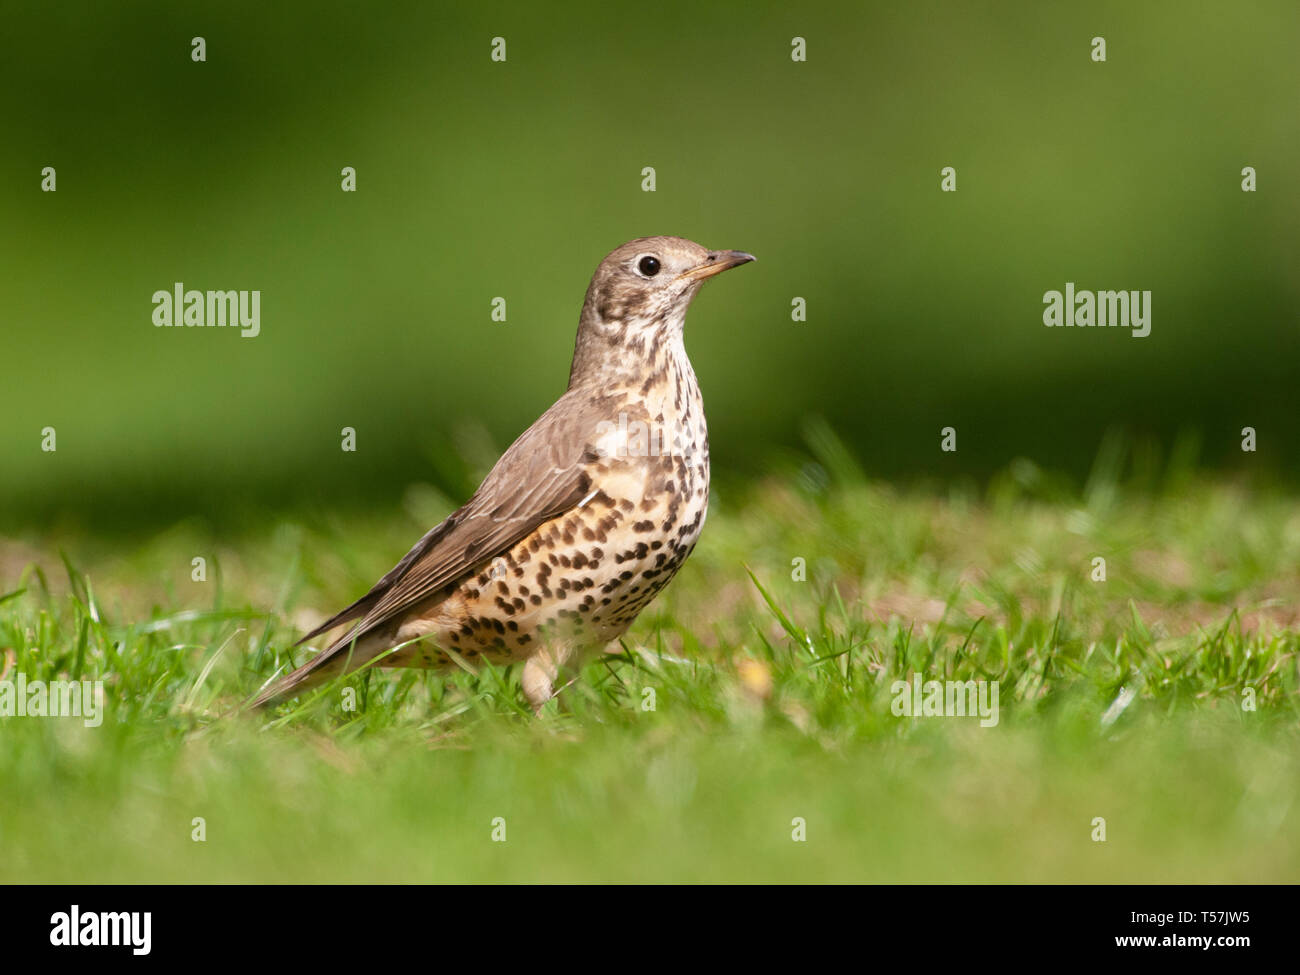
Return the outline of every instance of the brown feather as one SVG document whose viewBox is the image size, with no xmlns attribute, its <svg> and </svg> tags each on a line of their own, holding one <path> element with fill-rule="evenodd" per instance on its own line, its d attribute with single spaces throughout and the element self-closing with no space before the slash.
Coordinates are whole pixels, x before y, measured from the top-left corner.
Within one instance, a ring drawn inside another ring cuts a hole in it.
<svg viewBox="0 0 1300 975">
<path fill-rule="evenodd" d="M 595 457 L 591 444 L 600 423 L 611 416 L 603 396 L 571 389 L 511 445 L 467 503 L 426 534 L 367 594 L 310 632 L 304 641 L 360 616 L 360 622 L 314 658 L 267 689 L 254 701 L 255 706 L 266 704 L 299 687 L 307 676 L 360 640 L 501 555 L 543 523 L 576 507 L 591 490 L 591 479 L 586 467 Z"/>
</svg>

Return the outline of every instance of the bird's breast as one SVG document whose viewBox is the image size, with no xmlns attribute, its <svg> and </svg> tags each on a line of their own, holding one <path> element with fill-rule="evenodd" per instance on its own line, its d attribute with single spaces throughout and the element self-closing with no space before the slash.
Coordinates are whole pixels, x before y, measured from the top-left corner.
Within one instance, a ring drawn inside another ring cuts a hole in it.
<svg viewBox="0 0 1300 975">
<path fill-rule="evenodd" d="M 598 646 L 621 635 L 646 605 L 667 585 L 694 548 L 702 530 L 708 502 L 709 468 L 707 433 L 698 389 L 693 374 L 681 378 L 663 377 L 655 384 L 607 391 L 596 427 L 588 439 L 583 465 L 590 490 L 577 506 L 544 523 L 478 575 L 467 579 L 429 625 L 449 649 L 467 655 L 520 660 L 559 636 L 583 646 Z"/>
</svg>

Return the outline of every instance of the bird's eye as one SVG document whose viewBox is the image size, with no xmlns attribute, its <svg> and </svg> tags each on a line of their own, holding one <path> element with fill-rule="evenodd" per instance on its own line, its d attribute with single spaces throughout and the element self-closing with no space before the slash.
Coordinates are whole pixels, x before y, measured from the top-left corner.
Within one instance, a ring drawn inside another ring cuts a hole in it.
<svg viewBox="0 0 1300 975">
<path fill-rule="evenodd" d="M 638 261 L 638 269 L 640 273 L 647 277 L 653 277 L 660 271 L 660 263 L 658 259 L 647 254 Z"/>
</svg>

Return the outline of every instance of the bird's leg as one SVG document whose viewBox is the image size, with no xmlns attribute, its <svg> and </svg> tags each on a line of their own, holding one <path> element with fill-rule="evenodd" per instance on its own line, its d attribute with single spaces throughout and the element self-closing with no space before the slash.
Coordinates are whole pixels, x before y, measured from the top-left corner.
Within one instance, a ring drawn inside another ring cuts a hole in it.
<svg viewBox="0 0 1300 975">
<path fill-rule="evenodd" d="M 541 713 L 542 707 L 553 695 L 554 680 L 558 671 L 551 665 L 548 654 L 540 653 L 526 660 L 523 668 L 521 684 L 526 698 L 538 717 Z"/>
<path fill-rule="evenodd" d="M 528 659 L 524 664 L 521 681 L 525 696 L 536 714 L 540 716 L 542 708 L 555 694 L 555 682 L 562 668 L 566 666 L 574 656 L 574 645 L 564 640 L 549 647 L 544 647 Z"/>
</svg>

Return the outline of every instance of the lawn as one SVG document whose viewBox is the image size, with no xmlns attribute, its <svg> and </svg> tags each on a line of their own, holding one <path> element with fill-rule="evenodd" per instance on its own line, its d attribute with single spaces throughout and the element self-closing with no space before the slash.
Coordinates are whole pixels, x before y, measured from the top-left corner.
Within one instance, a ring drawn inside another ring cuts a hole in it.
<svg viewBox="0 0 1300 975">
<path fill-rule="evenodd" d="M 1074 487 L 1020 460 L 983 488 L 892 487 L 863 475 L 833 437 L 813 433 L 813 455 L 754 483 L 717 490 L 701 545 L 676 580 L 630 631 L 620 652 L 593 663 L 536 719 L 524 703 L 516 672 L 364 672 L 261 715 L 240 710 L 262 683 L 306 654 L 290 648 L 298 633 L 370 585 L 455 500 L 416 485 L 393 510 L 261 518 L 219 532 L 198 518 L 153 535 L 122 538 L 70 526 L 0 542 L 0 646 L 4 678 L 103 680 L 107 714 L 97 728 L 73 718 L 0 718 L 0 836 L 3 882 L 584 881 L 878 881 L 1293 882 L 1300 878 L 1300 608 L 1300 509 L 1287 489 L 1184 471 L 1121 481 L 1103 455 L 1087 484 Z M 997 724 L 976 717 L 898 716 L 895 682 L 919 680 L 998 682 Z M 194 581 L 193 559 L 206 559 L 206 580 Z"/>
</svg>

